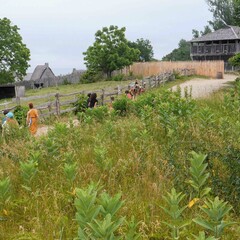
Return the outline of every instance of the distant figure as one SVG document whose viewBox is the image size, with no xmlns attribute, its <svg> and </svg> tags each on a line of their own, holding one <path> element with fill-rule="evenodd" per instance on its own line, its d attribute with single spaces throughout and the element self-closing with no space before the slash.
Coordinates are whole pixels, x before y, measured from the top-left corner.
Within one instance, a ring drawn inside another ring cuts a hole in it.
<svg viewBox="0 0 240 240">
<path fill-rule="evenodd" d="M 19 129 L 19 125 L 16 119 L 14 119 L 14 114 L 12 112 L 8 112 L 5 116 L 6 116 L 6 119 L 2 125 L 3 131 L 3 135 L 8 134 L 9 134 L 13 131 L 14 134 L 14 130 L 15 130 Z"/>
<path fill-rule="evenodd" d="M 90 101 L 89 106 L 90 108 L 94 108 L 98 105 L 97 94 L 96 93 L 92 93 L 90 97 Z"/>
<path fill-rule="evenodd" d="M 126 90 L 125 92 L 126 96 L 128 99 L 132 99 L 133 96 L 132 95 L 129 90 Z"/>
<path fill-rule="evenodd" d="M 7 119 L 6 114 L 10 111 L 6 109 L 6 110 L 3 111 L 4 117 L 2 119 L 2 126 L 4 123 Z"/>
<path fill-rule="evenodd" d="M 36 134 L 38 125 L 38 119 L 39 117 L 38 112 L 37 110 L 33 108 L 33 104 L 31 103 L 29 103 L 29 109 L 30 109 L 27 114 L 27 118 L 26 121 L 27 125 L 29 128 L 29 130 L 32 135 Z"/>
<path fill-rule="evenodd" d="M 88 96 L 87 103 L 87 108 L 91 107 L 90 106 L 90 101 L 91 93 L 88 93 L 87 96 Z"/>
<path fill-rule="evenodd" d="M 115 99 L 112 95 L 110 98 L 110 102 L 108 106 L 110 111 L 113 110 L 113 103 Z"/>
</svg>

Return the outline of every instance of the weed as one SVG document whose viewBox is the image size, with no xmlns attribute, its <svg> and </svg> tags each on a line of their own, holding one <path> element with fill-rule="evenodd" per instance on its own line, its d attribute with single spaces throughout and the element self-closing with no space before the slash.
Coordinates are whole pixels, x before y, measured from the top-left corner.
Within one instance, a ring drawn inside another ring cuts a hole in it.
<svg viewBox="0 0 240 240">
<path fill-rule="evenodd" d="M 225 228 L 234 224 L 235 224 L 235 222 L 225 221 L 223 220 L 227 215 L 230 211 L 233 208 L 227 204 L 229 203 L 220 200 L 217 196 L 213 201 L 209 199 L 206 201 L 204 206 L 200 207 L 201 210 L 208 216 L 209 220 L 198 218 L 193 219 L 194 222 L 213 233 L 215 238 L 221 237 Z"/>
</svg>

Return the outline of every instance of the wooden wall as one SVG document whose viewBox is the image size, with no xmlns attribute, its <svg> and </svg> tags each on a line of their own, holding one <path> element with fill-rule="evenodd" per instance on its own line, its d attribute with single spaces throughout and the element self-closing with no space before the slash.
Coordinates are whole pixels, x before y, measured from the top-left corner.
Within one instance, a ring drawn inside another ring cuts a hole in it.
<svg viewBox="0 0 240 240">
<path fill-rule="evenodd" d="M 223 77 L 224 73 L 224 62 L 222 61 L 182 61 L 180 62 L 151 62 L 139 63 L 135 63 L 123 71 L 123 73 L 127 73 L 131 72 L 135 75 L 140 75 L 144 77 L 161 74 L 161 73 L 165 73 L 169 71 L 180 69 L 195 69 L 196 74 L 213 78 L 217 78 L 221 73 Z"/>
</svg>

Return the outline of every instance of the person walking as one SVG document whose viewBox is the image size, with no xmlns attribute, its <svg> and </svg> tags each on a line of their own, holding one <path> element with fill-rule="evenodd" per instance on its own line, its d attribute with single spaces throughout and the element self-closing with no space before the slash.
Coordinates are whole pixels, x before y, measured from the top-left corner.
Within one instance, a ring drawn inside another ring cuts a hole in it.
<svg viewBox="0 0 240 240">
<path fill-rule="evenodd" d="M 27 125 L 29 128 L 29 130 L 32 135 L 36 134 L 38 126 L 38 121 L 39 117 L 37 109 L 34 109 L 33 104 L 31 103 L 27 104 L 29 105 L 29 109 L 30 109 L 27 114 L 27 118 L 26 121 Z"/>
</svg>

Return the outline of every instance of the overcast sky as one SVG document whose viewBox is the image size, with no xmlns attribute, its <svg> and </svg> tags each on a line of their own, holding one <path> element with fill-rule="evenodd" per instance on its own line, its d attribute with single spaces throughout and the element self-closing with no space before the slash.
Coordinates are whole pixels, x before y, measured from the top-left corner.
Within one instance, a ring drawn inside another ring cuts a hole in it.
<svg viewBox="0 0 240 240">
<path fill-rule="evenodd" d="M 131 41 L 135 41 L 139 38 L 148 39 L 152 44 L 155 58 L 160 60 L 165 55 L 169 53 L 178 46 L 178 42 L 182 39 L 190 40 L 192 37 L 192 29 L 204 30 L 203 28 L 212 17 L 205 0 L 84 0 L 0 0 L 0 18 L 6 17 L 10 19 L 12 23 L 20 28 L 20 33 L 24 42 L 30 50 L 31 54 L 30 68 L 27 70 L 32 73 L 36 65 L 41 65 L 47 62 L 50 66 L 56 75 L 70 73 L 73 68 L 80 69 L 85 69 L 85 67 L 82 53 L 94 42 L 94 34 L 103 27 L 113 25 L 120 27 L 126 27 L 126 38 Z"/>
</svg>

